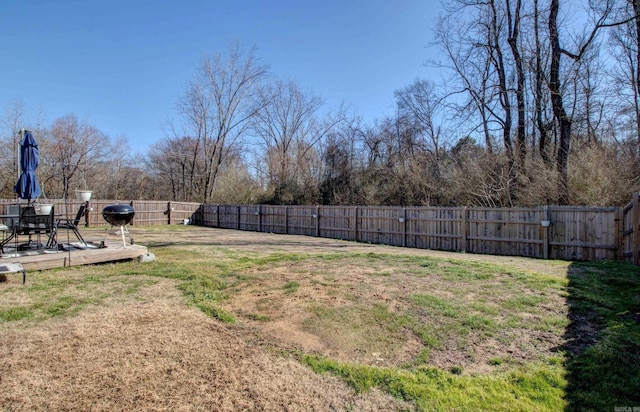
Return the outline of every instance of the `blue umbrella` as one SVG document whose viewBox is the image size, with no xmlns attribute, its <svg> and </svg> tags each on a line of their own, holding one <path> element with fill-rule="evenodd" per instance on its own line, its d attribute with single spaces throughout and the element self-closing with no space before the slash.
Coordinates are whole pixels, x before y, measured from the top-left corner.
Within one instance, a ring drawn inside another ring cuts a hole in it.
<svg viewBox="0 0 640 412">
<path fill-rule="evenodd" d="M 29 200 L 37 198 L 41 193 L 41 189 L 35 171 L 39 162 L 39 150 L 37 142 L 30 131 L 25 131 L 24 136 L 20 143 L 20 164 L 22 172 L 14 188 L 14 192 L 22 199 L 27 199 Z"/>
</svg>

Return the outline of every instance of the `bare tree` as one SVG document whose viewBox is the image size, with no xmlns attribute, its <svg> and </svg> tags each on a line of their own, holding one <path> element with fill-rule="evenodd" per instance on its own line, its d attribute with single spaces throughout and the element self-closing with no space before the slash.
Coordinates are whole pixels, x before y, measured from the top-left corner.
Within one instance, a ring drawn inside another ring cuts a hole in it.
<svg viewBox="0 0 640 412">
<path fill-rule="evenodd" d="M 199 143 L 197 139 L 188 137 L 180 138 L 166 138 L 159 141 L 150 148 L 147 163 L 147 170 L 153 175 L 157 185 L 161 187 L 165 193 L 170 194 L 170 199 L 180 201 L 194 201 L 201 196 L 199 184 L 201 180 L 201 167 L 198 163 L 198 151 Z"/>
<path fill-rule="evenodd" d="M 574 138 L 585 141 L 587 145 L 595 144 L 600 145 L 604 136 L 603 127 L 605 123 L 605 112 L 616 106 L 615 102 L 619 98 L 612 98 L 606 82 L 604 63 L 605 59 L 600 56 L 600 48 L 598 43 L 594 43 L 594 47 L 589 48 L 583 57 L 576 66 L 576 73 L 568 84 L 572 84 L 574 107 L 572 114 L 575 127 L 573 132 Z"/>
<path fill-rule="evenodd" d="M 496 86 L 494 89 L 503 112 L 501 117 L 495 116 L 501 123 L 504 147 L 511 164 L 510 170 L 513 170 L 514 157 L 514 152 L 511 134 L 512 122 L 512 106 L 507 79 L 507 66 L 502 48 L 504 27 L 501 16 L 496 4 L 496 0 L 489 0 L 486 4 L 488 5 L 488 16 L 485 22 L 480 23 L 485 27 L 486 33 L 486 44 L 482 45 L 487 49 L 487 55 L 494 68 L 497 80 Z M 479 3 L 481 6 L 486 3 Z"/>
<path fill-rule="evenodd" d="M 640 110 L 638 109 L 640 98 L 640 24 L 640 0 L 629 0 L 633 7 L 632 23 L 635 28 L 635 36 L 629 36 L 633 39 L 631 44 L 635 43 L 635 81 L 633 85 L 636 116 L 637 134 L 638 152 L 638 156 L 640 156 Z"/>
<path fill-rule="evenodd" d="M 207 202 L 211 199 L 221 165 L 237 144 L 245 137 L 249 122 L 259 108 L 255 103 L 259 86 L 267 73 L 267 66 L 260 64 L 254 54 L 255 47 L 246 52 L 237 44 L 229 48 L 226 55 L 217 54 L 203 58 L 198 73 L 178 103 L 178 109 L 182 121 L 180 130 L 174 132 L 175 139 L 186 135 L 197 142 L 192 148 L 192 164 L 200 166 L 198 178 L 198 192 L 201 196 L 200 201 Z"/>
<path fill-rule="evenodd" d="M 320 110 L 323 104 L 322 99 L 308 92 L 304 92 L 296 82 L 277 80 L 262 89 L 260 107 L 254 119 L 253 130 L 258 138 L 264 160 L 268 184 L 274 192 L 274 201 L 289 203 L 300 203 L 309 198 L 309 189 L 312 185 L 316 189 L 321 178 L 320 142 L 344 117 L 341 112 L 333 116 L 320 116 Z"/>
<path fill-rule="evenodd" d="M 616 64 L 611 73 L 613 83 L 619 103 L 617 107 L 616 117 L 620 116 L 624 121 L 622 125 L 625 135 L 632 135 L 636 146 L 636 156 L 640 158 L 640 24 L 640 0 L 628 0 L 627 7 L 620 11 L 620 19 L 627 19 L 628 21 L 611 30 L 609 44 L 612 50 L 612 55 Z M 634 131 L 629 134 L 629 130 Z"/>
<path fill-rule="evenodd" d="M 437 93 L 435 84 L 427 80 L 416 80 L 409 86 L 395 92 L 395 97 L 401 116 L 407 116 L 411 118 L 421 134 L 425 137 L 426 141 L 421 149 L 431 153 L 437 160 L 440 154 L 443 136 L 443 130 L 442 123 L 444 120 L 444 98 Z"/>
<path fill-rule="evenodd" d="M 451 117 L 458 118 L 460 127 L 467 129 L 469 133 L 475 133 L 478 129 L 482 133 L 485 145 L 489 151 L 493 151 L 493 139 L 495 106 L 496 102 L 490 90 L 490 85 L 492 73 L 492 64 L 486 53 L 486 49 L 478 40 L 479 34 L 477 25 L 474 21 L 470 22 L 459 21 L 459 15 L 460 9 L 454 8 L 448 14 L 441 16 L 437 23 L 435 30 L 436 43 L 444 50 L 447 62 L 436 61 L 432 63 L 454 73 L 450 81 L 446 81 L 449 97 L 468 96 L 461 103 L 457 103 L 455 98 L 449 106 L 454 113 Z M 478 117 L 475 121 L 476 112 Z"/>
<path fill-rule="evenodd" d="M 515 68 L 517 78 L 515 90 L 517 108 L 516 156 L 518 168 L 522 169 L 526 153 L 526 130 L 525 75 L 523 58 L 520 48 L 520 34 L 522 7 L 522 0 L 515 0 L 515 5 L 512 10 L 512 4 L 510 0 L 505 0 L 505 5 L 507 17 L 507 41 L 510 47 L 513 58 L 513 64 Z"/>
<path fill-rule="evenodd" d="M 71 114 L 54 120 L 47 137 L 39 142 L 42 148 L 40 152 L 41 156 L 40 166 L 43 170 L 43 189 L 49 197 L 57 197 L 68 198 L 73 183 L 80 189 L 87 181 L 88 175 L 103 173 L 99 166 L 103 159 L 108 156 L 110 145 L 110 140 L 105 134 L 85 121 L 80 122 L 75 115 Z M 91 188 L 100 194 L 100 187 Z"/>
<path fill-rule="evenodd" d="M 322 104 L 322 100 L 318 97 L 302 91 L 296 82 L 290 81 L 278 81 L 265 87 L 261 92 L 261 107 L 258 111 L 253 123 L 253 129 L 259 138 L 265 153 L 268 157 L 266 163 L 269 168 L 268 176 L 271 183 L 276 185 L 287 180 L 296 180 L 298 176 L 299 158 L 316 143 L 323 136 L 318 127 L 317 114 Z"/>
<path fill-rule="evenodd" d="M 469 124 L 469 117 L 481 119 L 481 129 L 472 123 L 466 132 L 473 136 L 476 130 L 482 130 L 487 148 L 492 151 L 490 134 L 494 132 L 501 134 L 504 150 L 509 161 L 507 182 L 511 183 L 510 196 L 517 203 L 520 190 L 532 191 L 522 186 L 533 181 L 524 168 L 526 160 L 528 115 L 532 113 L 539 136 L 539 154 L 550 167 L 554 155 L 557 172 L 557 202 L 564 204 L 570 201 L 567 184 L 569 154 L 571 149 L 572 125 L 584 127 L 584 135 L 593 142 L 597 141 L 599 129 L 603 123 L 605 102 L 601 90 L 602 76 L 598 71 L 602 60 L 592 50 L 598 32 L 603 28 L 634 22 L 636 14 L 612 19 L 614 8 L 621 3 L 610 0 L 600 2 L 590 1 L 585 12 L 592 24 L 577 27 L 559 18 L 560 2 L 556 0 L 527 2 L 519 0 L 451 0 L 436 29 L 437 40 L 448 57 L 448 66 L 456 74 L 460 88 L 454 92 L 465 92 L 469 97 L 457 112 Z M 533 79 L 533 97 L 527 95 L 527 79 Z M 534 36 L 530 43 L 521 36 L 529 29 Z M 552 108 L 553 122 L 547 121 L 547 104 Z M 514 134 L 511 126 L 515 118 L 516 127 Z M 562 64 L 567 57 L 571 64 Z M 531 111 L 527 109 L 529 103 L 532 107 Z"/>
<path fill-rule="evenodd" d="M 250 172 L 247 164 L 239 152 L 236 152 L 227 158 L 216 182 L 216 187 L 212 201 L 219 203 L 246 204 L 258 203 L 264 192 L 263 188 L 259 185 L 257 179 Z"/>
<path fill-rule="evenodd" d="M 491 152 L 495 151 L 492 146 L 493 134 L 501 136 L 503 150 L 509 160 L 505 172 L 509 176 L 510 188 L 509 193 L 512 201 L 517 201 L 521 183 L 526 180 L 523 175 L 527 150 L 527 110 L 525 53 L 521 36 L 524 19 L 524 6 L 522 0 L 456 0 L 451 2 L 446 15 L 439 23 L 437 30 L 437 40 L 445 51 L 451 66 L 461 81 L 461 86 L 469 98 L 463 107 L 465 111 L 476 110 L 480 118 L 486 147 Z M 466 133 L 473 135 L 475 130 L 471 129 Z"/>
<path fill-rule="evenodd" d="M 102 196 L 109 199 L 128 199 L 141 198 L 134 196 L 141 191 L 134 188 L 142 170 L 140 159 L 132 158 L 130 154 L 130 149 L 127 139 L 123 136 L 118 136 L 113 142 L 107 158 L 103 159 L 100 168 L 107 173 L 98 176 L 94 175 L 91 176 L 91 184 L 101 188 Z"/>
<path fill-rule="evenodd" d="M 556 160 L 556 165 L 558 172 L 558 203 L 563 204 L 569 204 L 568 177 L 568 162 L 571 140 L 571 129 L 573 120 L 565 108 L 564 95 L 561 78 L 561 56 L 567 56 L 575 62 L 580 61 L 595 38 L 600 29 L 612 25 L 606 23 L 608 17 L 612 10 L 612 3 L 608 0 L 598 15 L 591 31 L 579 45 L 577 52 L 571 52 L 561 46 L 558 19 L 560 5 L 558 0 L 551 0 L 549 6 L 549 15 L 548 19 L 549 37 L 551 48 L 551 61 L 549 75 L 549 88 L 551 96 L 552 107 L 555 119 L 558 124 L 559 138 Z"/>
<path fill-rule="evenodd" d="M 534 85 L 534 115 L 536 128 L 539 134 L 538 149 L 545 166 L 550 167 L 552 164 L 552 157 L 550 151 L 549 122 L 546 121 L 545 114 L 546 113 L 545 106 L 546 101 L 544 91 L 546 87 L 545 79 L 546 67 L 542 44 L 543 42 L 541 34 L 540 19 L 541 11 L 539 5 L 539 0 L 533 0 L 533 16 L 534 48 L 533 63 L 531 68 L 533 71 Z"/>
<path fill-rule="evenodd" d="M 3 167 L 0 170 L 0 175 L 4 184 L 0 190 L 5 197 L 13 197 L 13 186 L 16 182 L 19 171 L 18 147 L 20 140 L 20 129 L 24 127 L 25 117 L 25 107 L 24 102 L 20 99 L 15 99 L 6 105 L 4 116 L 0 119 L 0 125 L 2 128 L 2 135 L 0 149 L 0 163 Z"/>
</svg>

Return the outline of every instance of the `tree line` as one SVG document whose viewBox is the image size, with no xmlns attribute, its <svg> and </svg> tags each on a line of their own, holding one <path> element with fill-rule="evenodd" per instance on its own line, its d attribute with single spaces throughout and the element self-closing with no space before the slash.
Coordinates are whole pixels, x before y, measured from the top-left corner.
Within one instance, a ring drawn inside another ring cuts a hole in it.
<svg viewBox="0 0 640 412">
<path fill-rule="evenodd" d="M 20 173 L 19 156 L 19 145 L 23 127 L 32 132 L 39 146 L 39 163 L 36 171 L 42 191 L 41 199 L 58 199 L 75 198 L 75 190 L 93 190 L 100 198 L 115 199 L 143 198 L 147 193 L 148 177 L 145 170 L 135 165 L 142 163 L 142 159 L 134 159 L 129 153 L 126 138 L 122 137 L 113 139 L 85 120 L 81 120 L 74 114 L 62 116 L 48 125 L 43 122 L 41 113 L 34 119 L 27 119 L 25 103 L 20 99 L 15 99 L 6 105 L 0 124 L 3 131 L 0 148 L 0 196 L 5 199 L 17 198 L 14 189 Z"/>
<path fill-rule="evenodd" d="M 626 203 L 640 185 L 640 0 L 570 1 L 562 4 L 557 0 L 449 0 L 433 28 L 435 45 L 441 52 L 441 60 L 426 62 L 443 73 L 443 79 L 419 79 L 394 93 L 395 113 L 366 123 L 352 107 L 327 107 L 316 93 L 304 89 L 294 80 L 276 79 L 256 56 L 256 49 L 233 44 L 226 50 L 203 57 L 193 78 L 177 101 L 175 117 L 168 122 L 166 135 L 159 138 L 142 159 L 129 159 L 125 138 L 114 140 L 72 114 L 56 120 L 50 126 L 32 126 L 44 149 L 38 173 L 46 196 L 62 197 L 86 183 L 100 198 L 151 199 L 223 203 L 371 205 L 450 205 L 525 206 L 545 204 L 613 205 Z M 15 134 L 23 121 L 23 106 L 18 100 L 8 105 L 3 121 L 6 138 L 0 160 L 5 179 L 2 195 L 11 197 L 17 167 Z"/>
</svg>

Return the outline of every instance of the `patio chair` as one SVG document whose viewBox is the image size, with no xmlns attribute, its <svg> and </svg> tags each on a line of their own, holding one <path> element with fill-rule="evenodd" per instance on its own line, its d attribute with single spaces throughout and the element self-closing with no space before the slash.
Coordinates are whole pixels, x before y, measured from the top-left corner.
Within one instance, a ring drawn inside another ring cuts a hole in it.
<svg viewBox="0 0 640 412">
<path fill-rule="evenodd" d="M 6 224 L 2 223 L 0 223 L 0 232 L 4 233 L 3 234 L 3 242 L 5 238 L 7 232 L 11 232 L 13 230 L 12 227 Z"/>
<path fill-rule="evenodd" d="M 0 253 L 4 253 L 4 247 L 7 243 L 13 239 L 15 235 L 15 231 L 18 220 L 19 214 L 19 205 L 7 205 L 7 212 L 4 216 L 4 222 L 0 224 L 0 232 L 2 232 L 2 240 L 0 243 Z"/>
<path fill-rule="evenodd" d="M 17 247 L 23 249 L 41 248 L 42 246 L 39 241 L 37 243 L 33 244 L 31 240 L 32 235 L 38 235 L 38 240 L 42 234 L 48 235 L 47 245 L 49 245 L 55 236 L 54 219 L 54 210 L 52 207 L 49 214 L 37 214 L 35 207 L 31 205 L 20 206 L 19 218 L 17 228 L 17 235 L 29 235 L 29 243 Z"/>
<path fill-rule="evenodd" d="M 75 219 L 62 218 L 57 220 L 55 227 L 56 233 L 60 229 L 64 229 L 71 230 L 80 242 L 85 246 L 87 246 L 86 242 L 80 233 L 78 228 L 81 218 L 85 216 L 87 212 L 87 202 L 83 202 L 78 211 L 76 215 Z"/>
</svg>

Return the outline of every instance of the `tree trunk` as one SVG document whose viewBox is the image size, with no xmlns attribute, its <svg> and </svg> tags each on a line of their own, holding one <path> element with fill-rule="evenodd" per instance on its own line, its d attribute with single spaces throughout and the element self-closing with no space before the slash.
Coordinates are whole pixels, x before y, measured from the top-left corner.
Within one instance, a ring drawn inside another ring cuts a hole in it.
<svg viewBox="0 0 640 412">
<path fill-rule="evenodd" d="M 571 130 L 572 123 L 565 110 L 561 93 L 560 74 L 560 65 L 561 51 L 557 26 L 557 19 L 559 7 L 559 0 L 550 0 L 549 27 L 549 33 L 551 45 L 551 61 L 549 77 L 549 86 L 554 116 L 559 125 L 559 142 L 556 160 L 556 165 L 558 172 L 558 180 L 557 184 L 558 192 L 558 204 L 565 205 L 569 203 L 568 184 L 568 158 L 570 146 Z"/>
<path fill-rule="evenodd" d="M 490 3 L 492 15 L 491 20 L 491 26 L 489 30 L 488 42 L 490 50 L 490 57 L 493 61 L 498 76 L 499 86 L 499 99 L 501 106 L 504 111 L 503 134 L 503 140 L 509 161 L 510 165 L 510 170 L 513 170 L 514 158 L 514 152 L 511 137 L 512 115 L 506 77 L 507 77 L 502 50 L 500 43 L 499 35 L 500 29 L 498 23 L 498 14 L 493 0 Z"/>
<path fill-rule="evenodd" d="M 636 68 L 635 79 L 636 85 L 635 84 L 636 91 L 635 89 L 636 102 L 640 93 L 640 0 L 630 0 L 632 3 L 635 16 L 634 20 L 636 31 Z M 636 122 L 637 144 L 637 149 L 636 156 L 640 156 L 640 114 L 636 105 Z"/>
<path fill-rule="evenodd" d="M 516 0 L 515 13 L 512 19 L 511 14 L 511 5 L 509 0 L 506 1 L 509 24 L 509 32 L 508 43 L 511 49 L 517 74 L 517 87 L 516 91 L 517 111 L 516 151 L 516 163 L 518 168 L 522 171 L 526 154 L 526 124 L 525 91 L 525 76 L 523 64 L 518 43 L 520 20 L 521 0 Z"/>
<path fill-rule="evenodd" d="M 541 44 L 540 43 L 538 14 L 539 16 L 538 0 L 534 0 L 534 26 L 535 48 L 535 64 L 536 68 L 535 79 L 535 120 L 539 135 L 539 149 L 540 155 L 544 162 L 549 167 L 551 164 L 551 158 L 548 152 L 548 147 L 549 141 L 548 130 L 543 120 L 543 107 L 542 109 L 543 94 L 544 74 L 542 66 Z"/>
</svg>

